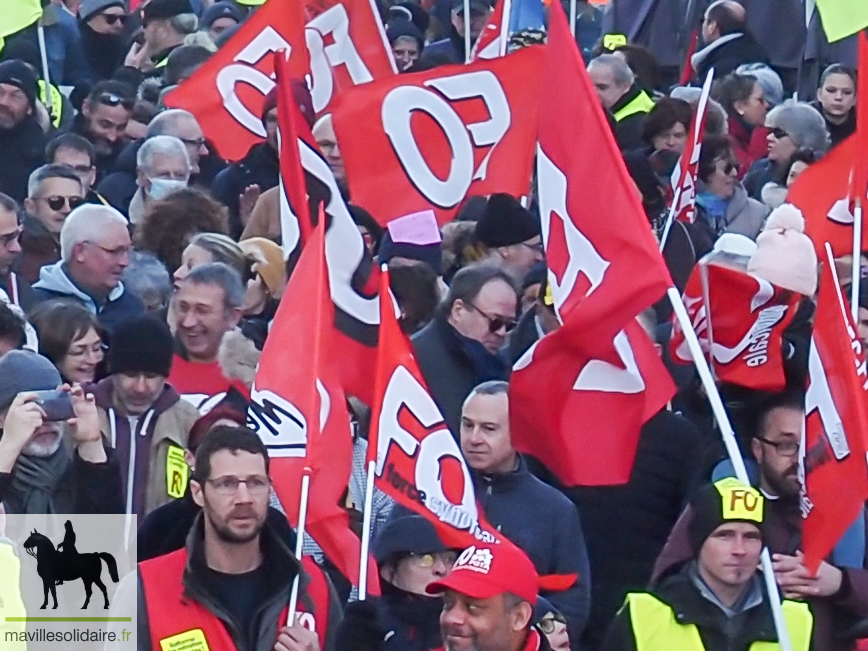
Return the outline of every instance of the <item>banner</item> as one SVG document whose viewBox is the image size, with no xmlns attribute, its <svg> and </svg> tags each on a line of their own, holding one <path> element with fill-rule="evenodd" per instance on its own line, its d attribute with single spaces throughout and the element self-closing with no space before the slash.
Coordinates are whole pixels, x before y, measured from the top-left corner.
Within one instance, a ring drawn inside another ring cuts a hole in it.
<svg viewBox="0 0 868 651">
<path fill-rule="evenodd" d="M 777 287 L 763 279 L 740 270 L 700 261 L 693 271 L 685 289 L 683 300 L 700 343 L 706 353 L 711 349 L 709 364 L 718 380 L 759 390 L 776 392 L 785 389 L 785 381 L 782 346 L 783 334 L 794 318 L 801 299 L 801 295 Z M 692 364 L 693 360 L 680 327 L 676 320 L 673 327 L 670 345 L 671 357 L 677 363 Z"/>
<path fill-rule="evenodd" d="M 453 218 L 460 203 L 468 196 L 504 192 L 523 197 L 529 190 L 540 87 L 540 75 L 544 52 L 542 47 L 530 47 L 505 57 L 462 65 L 443 66 L 419 73 L 401 75 L 352 89 L 341 95 L 334 112 L 334 123 L 353 202 L 365 207 L 382 225 L 400 216 L 431 209 L 441 225 Z"/>
<path fill-rule="evenodd" d="M 847 37 L 860 31 L 868 26 L 868 4 L 861 0 L 815 0 L 822 22 L 823 28 L 830 43 Z"/>
<path fill-rule="evenodd" d="M 329 111 L 336 93 L 352 86 L 395 74 L 394 64 L 385 42 L 381 23 L 369 0 L 335 0 L 306 5 L 282 0 L 269 0 L 247 20 L 228 42 L 190 77 L 165 97 L 165 106 L 186 109 L 195 115 L 203 130 L 214 142 L 221 156 L 233 160 L 243 157 L 251 146 L 266 137 L 261 115 L 264 98 L 275 85 L 273 52 L 283 50 L 290 51 L 290 76 L 302 79 L 310 75 L 313 106 L 317 114 Z"/>
<path fill-rule="evenodd" d="M 36 22 L 42 15 L 42 8 L 40 0 L 3 0 L 0 4 L 0 47 L 2 47 L 2 38 L 16 33 Z"/>
</svg>

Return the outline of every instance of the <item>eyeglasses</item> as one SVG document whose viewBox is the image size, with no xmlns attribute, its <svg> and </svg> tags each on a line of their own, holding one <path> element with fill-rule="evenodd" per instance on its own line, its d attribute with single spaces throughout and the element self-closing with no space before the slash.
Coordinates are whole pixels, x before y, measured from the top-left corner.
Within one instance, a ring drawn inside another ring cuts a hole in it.
<svg viewBox="0 0 868 651">
<path fill-rule="evenodd" d="M 254 476 L 243 480 L 233 476 L 219 478 L 215 480 L 209 479 L 205 481 L 213 486 L 214 490 L 219 494 L 224 496 L 228 496 L 236 494 L 241 484 L 245 485 L 249 493 L 254 496 L 260 496 L 268 492 L 271 486 L 270 479 L 264 476 Z"/>
<path fill-rule="evenodd" d="M 91 346 L 81 346 L 69 349 L 67 353 L 66 357 L 79 358 L 84 358 L 90 355 L 102 358 L 107 349 L 107 347 L 101 341 Z"/>
<path fill-rule="evenodd" d="M 486 319 L 488 320 L 490 333 L 495 334 L 503 328 L 508 333 L 515 328 L 517 324 L 517 320 L 499 316 L 491 316 L 486 313 L 470 302 L 466 300 L 466 304 Z"/>
<path fill-rule="evenodd" d="M 100 14 L 108 25 L 113 25 L 119 21 L 121 25 L 125 24 L 129 16 L 125 14 L 104 14 Z"/>
<path fill-rule="evenodd" d="M 760 436 L 755 437 L 762 442 L 775 448 L 776 452 L 782 456 L 790 457 L 795 455 L 799 452 L 800 444 L 796 442 L 791 441 L 775 442 Z"/>
<path fill-rule="evenodd" d="M 567 624 L 565 617 L 558 613 L 550 613 L 537 623 L 538 628 L 546 635 L 552 634 L 555 630 L 557 623 Z"/>
<path fill-rule="evenodd" d="M 7 247 L 13 242 L 18 240 L 20 236 L 23 231 L 23 229 L 20 225 L 16 230 L 10 233 L 4 235 L 0 235 L 0 245 Z"/>
<path fill-rule="evenodd" d="M 714 162 L 716 167 L 720 163 L 725 163 L 722 172 L 727 176 L 738 170 L 738 165 L 730 160 L 723 159 L 719 159 Z"/>
<path fill-rule="evenodd" d="M 83 241 L 82 244 L 89 244 L 97 247 L 107 254 L 112 257 L 121 257 L 130 253 L 132 247 L 124 245 L 114 248 L 108 248 L 94 242 L 88 241 Z"/>
<path fill-rule="evenodd" d="M 454 564 L 457 558 L 457 554 L 454 552 L 438 552 L 418 555 L 413 553 L 409 554 L 410 557 L 415 559 L 416 563 L 423 568 L 432 568 L 438 559 L 442 560 L 444 564 L 450 567 Z"/>
<path fill-rule="evenodd" d="M 206 141 L 204 137 L 202 138 L 194 139 L 190 139 L 178 138 L 186 145 L 197 149 L 205 145 Z"/>
<path fill-rule="evenodd" d="M 789 137 L 790 133 L 779 127 L 771 129 L 770 134 L 779 140 L 784 138 Z"/>
<path fill-rule="evenodd" d="M 127 110 L 131 110 L 134 104 L 134 100 L 130 98 L 122 97 L 114 93 L 107 93 L 109 92 L 100 94 L 97 98 L 97 101 L 102 104 L 112 107 L 120 105 Z"/>
<path fill-rule="evenodd" d="M 71 196 L 67 197 L 56 195 L 57 196 L 44 197 L 37 197 L 32 200 L 39 201 L 45 201 L 49 208 L 55 211 L 60 211 L 66 204 L 72 210 L 85 203 L 85 199 L 78 196 Z"/>
<path fill-rule="evenodd" d="M 82 175 L 90 173 L 93 169 L 93 165 L 76 165 L 72 166 L 73 170 L 77 173 Z"/>
<path fill-rule="evenodd" d="M 532 244 L 529 244 L 525 242 L 522 242 L 519 244 L 537 253 L 544 255 L 545 251 L 544 249 L 544 245 L 540 242 Z"/>
</svg>

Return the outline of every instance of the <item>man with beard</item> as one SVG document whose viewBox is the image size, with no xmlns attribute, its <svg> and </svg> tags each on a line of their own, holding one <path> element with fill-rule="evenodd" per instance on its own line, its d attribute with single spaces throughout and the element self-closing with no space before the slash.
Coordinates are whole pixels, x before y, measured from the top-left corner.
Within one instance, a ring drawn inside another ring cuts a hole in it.
<svg viewBox="0 0 868 651">
<path fill-rule="evenodd" d="M 0 171 L 0 191 L 20 203 L 27 195 L 27 183 L 30 173 L 42 164 L 44 160 L 45 135 L 36 118 L 36 99 L 38 91 L 37 78 L 25 63 L 16 59 L 0 62 Z"/>
<path fill-rule="evenodd" d="M 763 537 L 771 553 L 778 582 L 786 597 L 807 600 L 814 614 L 816 648 L 831 651 L 842 651 L 854 648 L 852 639 L 847 639 L 847 629 L 855 620 L 868 617 L 868 570 L 864 569 L 865 548 L 861 550 L 862 563 L 857 567 L 844 566 L 835 560 L 834 553 L 821 564 L 815 576 L 811 576 L 803 565 L 799 478 L 798 473 L 800 437 L 804 427 L 804 395 L 802 391 L 792 390 L 764 397 L 757 410 L 757 419 L 750 447 L 759 468 L 759 488 L 765 498 L 766 508 Z M 688 507 L 678 520 L 654 568 L 652 584 L 690 556 L 689 529 L 694 516 L 692 507 Z"/>
<path fill-rule="evenodd" d="M 78 26 L 85 58 L 89 68 L 84 76 L 95 82 L 111 78 L 116 69 L 123 63 L 127 48 L 125 48 L 123 32 L 128 17 L 123 0 L 83 0 L 78 11 L 79 20 Z"/>
<path fill-rule="evenodd" d="M 269 648 L 279 651 L 312 651 L 331 650 L 340 609 L 329 585 L 321 573 L 309 574 L 266 520 L 270 487 L 268 452 L 259 436 L 244 427 L 218 426 L 208 433 L 197 451 L 191 488 L 193 500 L 202 508 L 194 523 L 185 549 L 138 564 L 138 649 L 169 648 L 193 648 L 250 651 Z M 287 627 L 287 606 L 295 577 L 299 579 L 297 622 Z"/>
<path fill-rule="evenodd" d="M 26 514 L 55 513 L 121 513 L 121 485 L 118 465 L 103 448 L 94 398 L 77 385 L 68 390 L 75 420 L 66 422 L 48 420 L 46 412 L 40 405 L 34 392 L 56 389 L 61 383 L 59 373 L 49 360 L 30 351 L 12 350 L 0 359 L 0 499 L 7 513 Z M 71 445 L 64 445 L 64 435 Z"/>
<path fill-rule="evenodd" d="M 93 146 L 96 154 L 95 166 L 97 183 L 112 169 L 118 156 L 127 143 L 125 133 L 135 99 L 132 89 L 124 83 L 112 80 L 97 83 L 84 100 L 81 111 L 74 119 L 67 132 L 85 137 Z"/>
</svg>

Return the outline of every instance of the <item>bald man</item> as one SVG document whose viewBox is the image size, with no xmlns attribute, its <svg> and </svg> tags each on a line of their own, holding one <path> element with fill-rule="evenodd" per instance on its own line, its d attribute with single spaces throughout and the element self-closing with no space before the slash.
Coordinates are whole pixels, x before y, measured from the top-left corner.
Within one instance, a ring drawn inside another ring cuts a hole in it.
<svg viewBox="0 0 868 651">
<path fill-rule="evenodd" d="M 718 0 L 710 5 L 704 15 L 701 34 L 704 47 L 691 57 L 691 65 L 695 72 L 695 78 L 698 83 L 702 83 L 712 67 L 716 78 L 721 78 L 731 73 L 740 65 L 748 63 L 769 63 L 769 58 L 765 50 L 755 39 L 747 27 L 747 17 L 744 7 L 734 0 Z"/>
</svg>

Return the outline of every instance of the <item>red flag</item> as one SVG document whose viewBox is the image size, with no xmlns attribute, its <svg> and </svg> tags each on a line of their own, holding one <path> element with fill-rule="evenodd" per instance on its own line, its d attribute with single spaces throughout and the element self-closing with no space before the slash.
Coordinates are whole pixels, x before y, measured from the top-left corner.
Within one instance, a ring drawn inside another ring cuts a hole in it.
<svg viewBox="0 0 868 651">
<path fill-rule="evenodd" d="M 698 167 L 701 150 L 701 144 L 705 134 L 707 108 L 714 72 L 713 67 L 708 74 L 703 87 L 696 110 L 693 115 L 688 133 L 689 137 L 685 148 L 673 173 L 672 179 L 674 195 L 673 201 L 675 219 L 691 223 L 695 221 L 696 214 L 695 207 Z"/>
<path fill-rule="evenodd" d="M 489 18 L 487 23 L 477 39 L 471 51 L 470 61 L 474 61 L 478 59 L 492 59 L 501 56 L 501 48 L 506 51 L 506 45 L 502 43 L 503 39 L 507 38 L 506 34 L 507 28 L 504 21 L 504 6 L 507 1 L 502 1 L 497 3 Z"/>
<path fill-rule="evenodd" d="M 274 66 L 272 52 L 289 50 L 291 77 L 302 78 L 311 74 L 313 107 L 318 113 L 328 110 L 336 93 L 351 85 L 363 83 L 394 74 L 394 64 L 384 38 L 381 24 L 373 12 L 369 0 L 326 0 L 314 7 L 281 0 L 269 0 L 246 21 L 230 40 L 187 80 L 165 97 L 166 106 L 188 109 L 195 115 L 203 130 L 214 142 L 221 155 L 235 161 L 246 154 L 249 147 L 266 136 L 260 115 L 264 98 L 274 86 Z"/>
<path fill-rule="evenodd" d="M 353 201 L 363 206 L 383 224 L 398 217 L 428 209 L 433 210 L 441 224 L 451 219 L 466 196 L 504 192 L 523 197 L 529 190 L 537 114 L 540 68 L 544 54 L 541 47 L 530 47 L 507 56 L 460 65 L 444 66 L 420 73 L 401 75 L 349 90 L 340 97 L 334 112 L 334 124 Z"/>
<path fill-rule="evenodd" d="M 863 155 L 857 155 L 851 175 L 849 196 L 851 203 L 858 201 L 864 206 L 868 184 L 868 159 Z M 857 111 L 856 116 L 857 123 L 856 138 L 861 145 L 859 148 L 861 152 L 865 152 L 865 145 L 868 141 L 868 115 L 865 110 Z M 857 37 L 859 42 L 858 50 L 859 62 L 858 70 L 864 75 L 868 72 L 868 35 L 863 29 Z M 857 107 L 860 100 L 863 108 L 868 105 L 868 89 L 864 83 L 858 87 Z"/>
<path fill-rule="evenodd" d="M 269 450 L 274 487 L 292 525 L 298 526 L 302 476 L 311 476 L 306 529 L 328 557 L 348 579 L 357 583 L 359 574 L 360 540 L 350 529 L 348 516 L 341 503 L 352 468 L 353 443 L 345 395 L 340 383 L 337 368 L 337 350 L 328 324 L 332 320 L 333 306 L 329 299 L 325 265 L 323 227 L 319 226 L 303 252 L 278 309 L 272 331 L 264 348 L 251 393 L 250 422 Z M 376 567 L 371 564 L 369 589 L 378 594 Z"/>
<path fill-rule="evenodd" d="M 809 385 L 806 397 L 806 429 L 800 457 L 802 482 L 803 543 L 806 567 L 813 572 L 860 513 L 868 496 L 868 467 L 866 463 L 866 433 L 868 429 L 868 377 L 863 350 L 850 315 L 850 309 L 833 274 L 834 263 L 828 255 L 822 271 L 812 343 L 809 354 Z"/>
<path fill-rule="evenodd" d="M 757 276 L 735 269 L 701 261 L 693 270 L 685 290 L 683 300 L 700 343 L 707 354 L 710 344 L 714 350 L 710 365 L 718 380 L 765 391 L 782 391 L 785 386 L 782 347 L 782 335 L 795 316 L 800 300 L 800 295 L 777 287 Z M 674 325 L 670 345 L 672 360 L 691 365 L 694 361 L 677 320 Z"/>
<path fill-rule="evenodd" d="M 542 231 L 555 307 L 563 323 L 571 322 L 571 330 L 580 333 L 572 345 L 581 346 L 586 354 L 610 355 L 614 336 L 640 312 L 662 296 L 672 283 L 641 205 L 635 186 L 629 176 L 594 89 L 569 30 L 562 8 L 553 2 L 546 63 L 541 88 L 558 90 L 542 94 L 538 137 L 537 170 Z"/>
<path fill-rule="evenodd" d="M 663 408 L 675 393 L 675 387 L 648 336 L 639 324 L 632 320 L 613 341 L 620 360 L 615 364 L 588 357 L 576 349 L 575 340 L 579 335 L 567 325 L 543 337 L 515 365 L 510 382 L 510 422 L 513 444 L 518 450 L 535 456 L 566 485 L 605 485 L 626 483 L 629 479 L 642 424 Z M 605 418 L 588 416 L 606 414 Z"/>
</svg>

